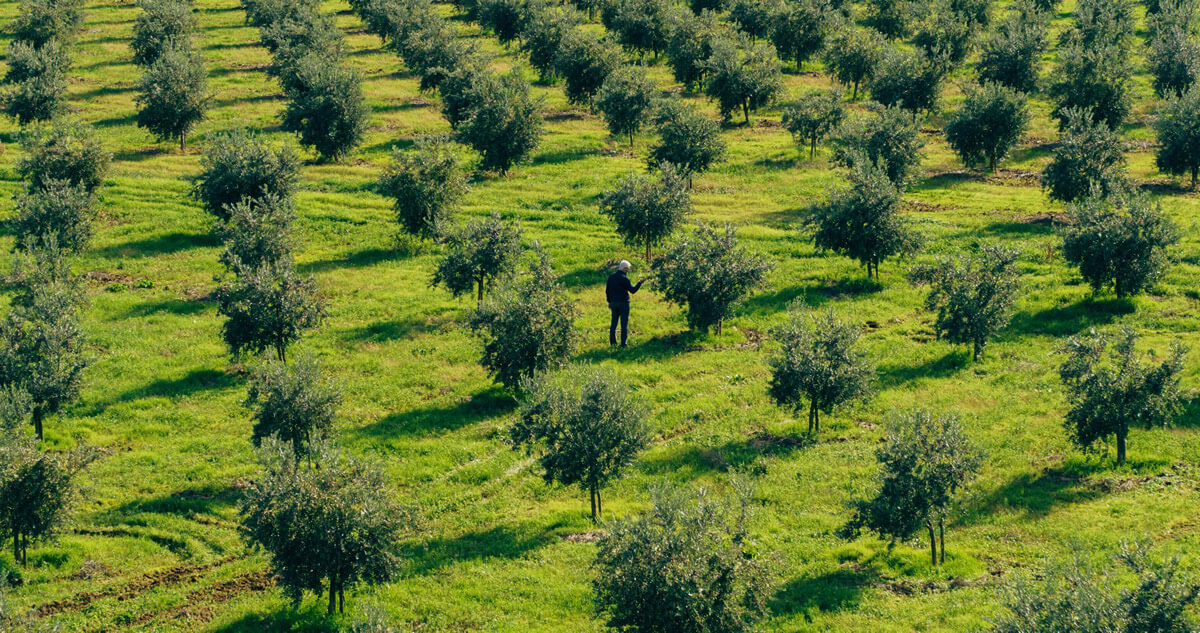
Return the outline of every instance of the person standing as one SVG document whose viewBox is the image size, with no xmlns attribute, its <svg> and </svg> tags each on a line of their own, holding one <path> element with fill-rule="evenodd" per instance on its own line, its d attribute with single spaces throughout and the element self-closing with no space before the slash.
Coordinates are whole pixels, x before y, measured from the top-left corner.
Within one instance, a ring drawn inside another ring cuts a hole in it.
<svg viewBox="0 0 1200 633">
<path fill-rule="evenodd" d="M 616 345 L 616 331 L 619 321 L 621 330 L 620 346 L 624 349 L 627 345 L 629 316 L 630 312 L 630 295 L 636 293 L 642 285 L 644 278 L 635 285 L 629 280 L 627 274 L 631 267 L 630 261 L 623 260 L 618 263 L 617 270 L 608 276 L 606 291 L 606 296 L 611 313 L 611 318 L 609 334 L 610 345 Z"/>
</svg>

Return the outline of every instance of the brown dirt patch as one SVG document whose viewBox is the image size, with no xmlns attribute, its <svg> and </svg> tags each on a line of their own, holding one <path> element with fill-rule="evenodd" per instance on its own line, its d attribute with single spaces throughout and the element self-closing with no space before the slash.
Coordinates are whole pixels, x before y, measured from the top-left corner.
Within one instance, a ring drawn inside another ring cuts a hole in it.
<svg viewBox="0 0 1200 633">
<path fill-rule="evenodd" d="M 239 559 L 242 556 L 231 556 L 209 564 L 196 566 L 182 565 L 145 574 L 122 586 L 80 593 L 68 598 L 42 604 L 34 610 L 36 616 L 43 617 L 80 610 L 96 601 L 111 598 L 124 601 L 136 598 L 145 592 L 159 586 L 184 584 L 196 581 L 209 571 Z"/>
<path fill-rule="evenodd" d="M 608 536 L 609 533 L 606 530 L 598 529 L 582 532 L 569 534 L 561 536 L 562 540 L 572 543 L 592 543 L 597 541 L 601 538 Z"/>
</svg>

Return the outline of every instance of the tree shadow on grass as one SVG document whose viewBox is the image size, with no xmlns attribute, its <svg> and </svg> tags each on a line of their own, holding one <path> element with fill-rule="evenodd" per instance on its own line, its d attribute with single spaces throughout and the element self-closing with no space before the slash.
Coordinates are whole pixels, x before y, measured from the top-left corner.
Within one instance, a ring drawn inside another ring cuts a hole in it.
<svg viewBox="0 0 1200 633">
<path fill-rule="evenodd" d="M 558 278 L 558 282 L 568 289 L 584 288 L 598 286 L 606 283 L 611 270 L 607 269 L 587 268 L 579 268 L 563 275 Z"/>
<path fill-rule="evenodd" d="M 1182 413 L 1173 420 L 1173 425 L 1184 428 L 1200 428 L 1200 396 L 1188 400 Z"/>
<path fill-rule="evenodd" d="M 323 598 L 319 597 L 312 600 L 309 606 L 297 610 L 285 609 L 265 614 L 253 613 L 245 615 L 238 619 L 214 630 L 215 633 L 338 633 L 341 629 L 338 624 L 338 620 L 325 614 Z"/>
<path fill-rule="evenodd" d="M 131 307 L 119 318 L 128 319 L 134 319 L 164 313 L 179 316 L 190 316 L 206 311 L 213 303 L 206 301 L 191 301 L 183 299 L 168 299 L 162 301 L 137 304 Z"/>
<path fill-rule="evenodd" d="M 116 396 L 106 402 L 95 403 L 92 411 L 83 414 L 91 417 L 100 414 L 108 407 L 117 404 L 150 398 L 161 397 L 175 400 L 211 391 L 217 391 L 229 388 L 238 383 L 237 376 L 221 371 L 208 369 L 194 369 L 183 377 L 175 379 L 159 379 Z"/>
<path fill-rule="evenodd" d="M 362 341 L 385 342 L 410 338 L 423 334 L 433 333 L 440 330 L 440 325 L 429 322 L 428 315 L 418 315 L 387 321 L 382 321 L 359 327 L 351 328 L 341 333 L 344 339 L 350 341 Z"/>
<path fill-rule="evenodd" d="M 784 616 L 800 614 L 810 615 L 815 611 L 829 613 L 854 609 L 859 605 L 865 589 L 873 584 L 878 575 L 867 569 L 855 569 L 843 567 L 823 574 L 805 576 L 794 579 L 781 586 L 770 602 L 771 612 L 776 616 Z"/>
<path fill-rule="evenodd" d="M 1033 473 L 1022 473 L 975 500 L 960 522 L 965 525 L 984 521 L 988 515 L 1002 509 L 1019 512 L 1018 521 L 1026 522 L 1047 516 L 1056 506 L 1085 502 L 1125 489 L 1151 477 L 1170 464 L 1164 460 L 1129 460 L 1121 471 L 1114 471 L 1115 463 L 1105 458 L 1072 460 L 1067 464 Z M 1092 475 L 1110 472 L 1114 475 L 1129 472 L 1132 477 L 1091 479 Z"/>
<path fill-rule="evenodd" d="M 879 385 L 881 389 L 899 386 L 914 380 L 944 378 L 952 375 L 971 364 L 971 356 L 969 352 L 965 352 L 958 348 L 950 351 L 941 357 L 928 360 L 914 366 L 880 367 Z"/>
<path fill-rule="evenodd" d="M 493 417 L 507 415 L 515 409 L 516 401 L 502 388 L 497 386 L 450 406 L 429 406 L 391 414 L 371 424 L 352 431 L 361 437 L 382 439 L 400 437 L 408 437 L 448 432 L 469 426 Z"/>
<path fill-rule="evenodd" d="M 304 263 L 297 266 L 297 270 L 303 274 L 310 274 L 327 272 L 335 269 L 346 268 L 365 268 L 391 259 L 396 256 L 396 252 L 391 249 L 372 248 L 353 253 L 341 258 Z"/>
<path fill-rule="evenodd" d="M 1102 326 L 1113 322 L 1117 317 L 1134 312 L 1135 306 L 1129 299 L 1086 299 L 1067 306 L 1046 309 L 1035 312 L 1021 311 L 1014 315 L 1006 332 L 1017 333 L 1024 335 L 1044 335 L 1060 337 L 1079 333 L 1090 327 Z"/>
<path fill-rule="evenodd" d="M 750 314 L 768 314 L 782 311 L 796 299 L 803 299 L 804 304 L 809 308 L 817 307 L 829 302 L 877 293 L 883 289 L 883 284 L 863 277 L 852 279 L 842 279 L 806 286 L 793 286 L 768 293 L 757 293 L 743 303 L 742 312 Z"/>
<path fill-rule="evenodd" d="M 112 245 L 91 251 L 96 255 L 107 258 L 140 257 L 150 257 L 169 254 L 202 247 L 214 247 L 220 245 L 217 237 L 208 233 L 200 234 L 173 232 L 159 236 Z"/>
<path fill-rule="evenodd" d="M 807 448 L 819 441 L 806 435 L 785 435 L 764 431 L 744 440 L 735 440 L 718 447 L 707 447 L 692 445 L 681 445 L 669 447 L 660 454 L 655 454 L 640 461 L 639 468 L 648 475 L 700 476 L 708 473 L 738 471 L 752 464 L 761 457 L 772 457 L 785 456 Z"/>
<path fill-rule="evenodd" d="M 595 348 L 578 355 L 577 360 L 585 362 L 595 362 L 612 359 L 627 363 L 634 363 L 666 359 L 689 351 L 705 338 L 703 334 L 687 331 L 668 335 L 658 336 L 640 343 L 635 341 L 623 349 L 611 346 Z M 631 327 L 631 336 L 638 334 Z M 603 334 L 607 336 L 607 329 Z"/>
<path fill-rule="evenodd" d="M 137 499 L 127 502 L 108 511 L 100 522 L 105 518 L 121 520 L 129 516 L 143 513 L 158 514 L 169 514 L 187 517 L 198 514 L 216 515 L 221 508 L 229 508 L 236 504 L 242 493 L 233 485 L 213 482 L 207 484 L 185 488 L 168 494 Z"/>
<path fill-rule="evenodd" d="M 407 562 L 402 571 L 403 575 L 426 575 L 456 564 L 474 561 L 486 561 L 490 559 L 517 559 L 533 551 L 549 545 L 556 540 L 555 530 L 562 527 L 562 522 L 543 528 L 499 526 L 484 530 L 479 530 L 456 536 L 429 539 L 406 546 L 401 558 Z"/>
</svg>

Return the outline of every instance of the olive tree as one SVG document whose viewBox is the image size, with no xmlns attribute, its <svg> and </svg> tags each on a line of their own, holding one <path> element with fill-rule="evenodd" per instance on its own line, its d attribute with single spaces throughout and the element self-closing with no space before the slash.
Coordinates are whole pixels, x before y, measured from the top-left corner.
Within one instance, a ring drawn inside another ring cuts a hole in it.
<svg viewBox="0 0 1200 633">
<path fill-rule="evenodd" d="M 750 537 L 746 521 L 751 502 L 744 491 L 737 500 L 726 499 L 708 490 L 655 485 L 651 490 L 651 508 L 639 515 L 609 522 L 608 533 L 599 540 L 594 566 L 597 572 L 593 585 L 595 605 L 610 630 L 644 633 L 664 633 L 682 631 L 703 631 L 707 633 L 749 633 L 770 612 L 769 603 L 773 589 L 770 572 L 758 546 Z"/>
<path fill-rule="evenodd" d="M 1004 614 L 995 620 L 995 633 L 1093 633 L 1097 631 L 1112 631 L 1116 633 L 1185 633 L 1196 629 L 1197 623 L 1191 613 L 1200 594 L 1200 585 L 1193 576 L 1183 571 L 1178 556 L 1162 563 L 1150 559 L 1147 544 L 1122 543 L 1120 551 L 1111 558 L 1118 564 L 1099 567 L 1089 563 L 1090 553 L 1077 550 L 1071 559 L 1030 574 L 1038 580 L 1022 575 L 1008 588 L 1003 597 Z M 1134 579 L 1133 585 L 1129 583 L 1130 574 Z"/>
<path fill-rule="evenodd" d="M 611 0 L 610 5 L 611 9 L 604 12 L 608 18 L 605 22 L 605 26 L 616 35 L 619 43 L 627 49 L 643 56 L 647 53 L 651 53 L 657 58 L 666 48 L 669 35 L 671 3 L 664 0 Z"/>
<path fill-rule="evenodd" d="M 568 486 L 577 484 L 589 492 L 592 520 L 597 523 L 603 515 L 601 491 L 637 458 L 648 442 L 649 433 L 644 421 L 646 409 L 613 370 L 573 365 L 560 371 L 539 374 L 520 383 L 526 398 L 522 402 L 518 419 L 509 429 L 509 441 L 515 446 L 537 455 L 546 481 Z"/>
<path fill-rule="evenodd" d="M 456 139 L 478 151 L 482 157 L 481 166 L 485 169 L 493 169 L 505 174 L 513 165 L 526 159 L 539 143 L 545 130 L 544 121 L 541 111 L 543 98 L 530 95 L 528 82 L 517 72 L 512 72 L 499 78 L 498 82 L 485 84 L 487 92 L 480 94 L 480 98 L 467 112 L 467 116 L 460 124 L 456 132 Z"/>
<path fill-rule="evenodd" d="M 441 112 L 453 129 L 457 129 L 465 121 L 476 106 L 503 89 L 500 78 L 488 71 L 483 62 L 477 58 L 470 58 L 454 69 L 446 73 L 438 85 L 438 91 L 442 99 Z"/>
<path fill-rule="evenodd" d="M 27 549 L 31 543 L 54 537 L 67 521 L 78 494 L 74 478 L 98 456 L 96 450 L 80 449 L 64 452 L 38 450 L 34 441 L 23 434 L 9 434 L 0 438 L 0 540 L 12 540 L 12 551 L 16 562 L 25 567 L 28 563 Z"/>
<path fill-rule="evenodd" d="M 196 179 L 191 195 L 201 202 L 207 211 L 220 219 L 228 219 L 228 208 L 246 199 L 273 195 L 290 204 L 294 198 L 299 178 L 299 161 L 294 151 L 286 143 L 276 151 L 264 137 L 239 129 L 217 135 L 208 143 L 201 161 L 202 171 Z"/>
<path fill-rule="evenodd" d="M 843 85 L 852 88 L 851 100 L 856 101 L 861 86 L 870 84 L 882 60 L 885 41 L 878 31 L 847 26 L 831 35 L 825 49 L 825 63 L 832 77 Z"/>
<path fill-rule="evenodd" d="M 893 47 L 885 52 L 870 82 L 870 90 L 873 99 L 886 107 L 897 107 L 908 111 L 914 119 L 921 112 L 933 112 L 937 107 L 941 83 L 946 71 L 942 63 L 920 51 L 907 52 Z"/>
<path fill-rule="evenodd" d="M 1194 30 L 1190 24 L 1160 24 L 1149 39 L 1149 49 L 1146 56 L 1148 69 L 1153 76 L 1153 83 L 1156 93 L 1161 97 L 1170 98 L 1188 90 L 1195 82 L 1200 69 L 1200 44 L 1196 43 Z"/>
<path fill-rule="evenodd" d="M 672 235 L 692 209 L 691 195 L 685 176 L 668 163 L 662 166 L 660 179 L 655 182 L 639 174 L 632 173 L 621 180 L 616 189 L 608 192 L 600 199 L 600 211 L 613 219 L 618 234 L 631 246 L 644 246 L 647 261 L 651 261 L 651 247 L 660 244 Z"/>
<path fill-rule="evenodd" d="M 92 193 L 102 184 L 112 157 L 104 148 L 93 127 L 75 120 L 59 119 L 45 126 L 40 126 L 24 131 L 20 138 L 20 145 L 24 153 L 17 165 L 18 172 L 33 190 L 44 188 L 52 181 L 65 181 L 73 185 L 79 185 Z"/>
<path fill-rule="evenodd" d="M 1093 122 L 1086 110 L 1072 109 L 1065 113 L 1065 124 L 1052 160 L 1044 169 L 1041 180 L 1050 198 L 1066 202 L 1076 201 L 1086 196 L 1099 195 L 1105 197 L 1124 191 L 1128 185 L 1125 170 L 1124 145 L 1117 133 L 1103 123 Z"/>
<path fill-rule="evenodd" d="M 900 214 L 901 191 L 888 178 L 886 171 L 880 166 L 861 161 L 848 172 L 849 186 L 834 190 L 829 201 L 816 207 L 808 222 L 812 228 L 814 244 L 822 251 L 832 251 L 859 261 L 867 270 L 868 277 L 878 279 L 878 267 L 885 259 L 898 255 L 908 255 L 916 251 L 921 239 L 909 229 L 908 224 Z"/>
<path fill-rule="evenodd" d="M 506 46 L 517 39 L 522 32 L 528 16 L 528 8 L 524 0 L 478 0 L 475 15 L 477 22 L 492 32 L 500 43 Z"/>
<path fill-rule="evenodd" d="M 20 0 L 18 14 L 11 27 L 15 39 L 40 47 L 53 41 L 67 47 L 73 44 L 83 23 L 84 0 Z"/>
<path fill-rule="evenodd" d="M 85 352 L 85 339 L 81 324 L 85 299 L 77 277 L 72 275 L 64 254 L 52 238 L 17 260 L 18 291 L 8 315 L 0 324 L 0 387 L 20 389 L 30 396 L 31 420 L 37 439 L 42 439 L 44 418 L 56 414 L 79 397 L 84 370 L 90 363 Z"/>
<path fill-rule="evenodd" d="M 564 93 L 569 103 L 579 105 L 590 105 L 610 74 L 620 66 L 619 52 L 611 43 L 586 30 L 575 28 L 565 34 L 559 44 L 558 56 L 555 62 L 556 73 L 564 80 Z"/>
<path fill-rule="evenodd" d="M 735 227 L 727 224 L 721 232 L 702 222 L 689 234 L 674 241 L 653 264 L 654 279 L 657 287 L 667 301 L 685 308 L 688 326 L 695 331 L 706 332 L 715 327 L 717 335 L 721 334 L 723 321 L 732 315 L 734 306 L 755 290 L 765 286 L 767 274 L 772 270 L 773 264 L 760 254 L 749 251 L 737 241 Z"/>
<path fill-rule="evenodd" d="M 519 223 L 508 223 L 503 221 L 497 212 L 493 212 L 487 220 L 469 222 L 461 228 L 448 231 L 444 237 L 448 249 L 437 265 L 431 282 L 432 286 L 443 285 L 456 297 L 476 290 L 477 305 L 481 305 L 486 291 L 495 280 L 511 272 L 515 269 L 523 250 L 521 242 L 522 235 Z"/>
<path fill-rule="evenodd" d="M 837 11 L 828 0 L 800 0 L 786 3 L 774 22 L 771 35 L 771 39 L 781 59 L 795 62 L 798 71 L 804 63 L 822 51 L 832 31 L 838 28 L 844 28 L 837 19 Z"/>
<path fill-rule="evenodd" d="M 770 104 L 783 88 L 780 66 L 774 47 L 768 44 L 720 38 L 713 42 L 711 55 L 705 63 L 707 75 L 706 94 L 716 101 L 723 118 L 728 121 L 739 108 L 745 117 L 745 123 L 749 125 L 749 112 Z"/>
<path fill-rule="evenodd" d="M 809 435 L 817 434 L 820 429 L 820 412 L 831 414 L 835 408 L 846 403 L 867 398 L 870 393 L 874 369 L 857 345 L 861 331 L 858 326 L 840 321 L 830 309 L 823 316 L 803 315 L 792 311 L 787 322 L 772 330 L 771 334 L 780 344 L 780 349 L 767 360 L 771 371 L 768 394 L 778 405 L 793 410 L 797 415 L 804 410 L 807 401 Z"/>
<path fill-rule="evenodd" d="M 874 497 L 854 502 L 852 517 L 844 529 L 845 535 L 852 535 L 864 529 L 892 539 L 908 539 L 923 528 L 927 530 L 930 541 L 931 562 L 935 566 L 945 562 L 945 520 L 950 515 L 955 494 L 975 478 L 982 462 L 980 451 L 966 435 L 958 418 L 952 414 L 936 415 L 920 409 L 893 416 L 884 445 L 875 452 L 880 469 L 879 487 Z"/>
<path fill-rule="evenodd" d="M 1067 211 L 1073 223 L 1063 229 L 1063 258 L 1078 268 L 1082 277 L 1096 293 L 1111 287 L 1119 298 L 1139 294 L 1149 288 L 1166 273 L 1170 260 L 1166 250 L 1180 240 L 1180 230 L 1146 195 L 1132 195 L 1117 201 L 1089 197 L 1071 206 Z"/>
<path fill-rule="evenodd" d="M 280 361 L 286 360 L 287 347 L 298 340 L 303 332 L 319 325 L 326 313 L 314 278 L 300 276 L 289 262 L 274 262 L 255 268 L 241 268 L 234 281 L 223 283 L 217 290 L 218 314 L 227 318 L 222 327 L 222 335 L 232 354 L 237 357 L 247 352 L 258 354 L 271 350 Z"/>
<path fill-rule="evenodd" d="M 237 273 L 243 270 L 254 270 L 265 265 L 290 264 L 295 241 L 294 230 L 295 211 L 291 204 L 275 194 L 268 194 L 258 198 L 247 198 L 226 208 L 227 218 L 218 222 L 214 230 L 225 246 L 219 260 L 231 271 Z"/>
<path fill-rule="evenodd" d="M 779 11 L 779 2 L 775 0 L 729 0 L 726 4 L 729 11 L 729 20 L 744 34 L 752 41 L 769 38 Z"/>
<path fill-rule="evenodd" d="M 601 113 L 611 134 L 615 137 L 628 137 L 631 147 L 634 142 L 634 137 L 652 118 L 656 102 L 654 83 L 648 78 L 642 68 L 634 66 L 622 66 L 607 76 L 596 97 L 596 107 Z"/>
<path fill-rule="evenodd" d="M 916 123 L 904 111 L 897 108 L 876 108 L 874 116 L 841 127 L 833 138 L 834 162 L 852 169 L 876 166 L 882 166 L 889 180 L 901 190 L 915 178 L 923 157 L 921 150 L 925 144 Z"/>
<path fill-rule="evenodd" d="M 1129 87 L 1132 70 L 1125 48 L 1115 44 L 1086 44 L 1076 41 L 1069 41 L 1059 48 L 1059 62 L 1049 92 L 1056 104 L 1052 114 L 1059 120 L 1061 128 L 1070 125 L 1071 113 L 1078 110 L 1085 110 L 1091 120 L 1117 130 L 1129 114 L 1131 103 Z"/>
<path fill-rule="evenodd" d="M 392 155 L 392 164 L 385 170 L 378 183 L 378 192 L 392 201 L 398 224 L 405 233 L 424 238 L 433 238 L 439 235 L 444 225 L 448 223 L 469 188 L 467 183 L 468 175 L 461 165 L 452 142 L 446 137 L 419 137 L 414 151 L 395 150 Z"/>
<path fill-rule="evenodd" d="M 998 162 L 1004 159 L 1021 138 L 1029 124 L 1029 114 L 1025 96 L 1021 93 L 999 84 L 988 83 L 967 93 L 960 108 L 952 115 L 945 128 L 947 142 L 969 168 L 985 163 L 989 171 L 994 171 Z"/>
<path fill-rule="evenodd" d="M 658 143 L 651 148 L 648 159 L 650 166 L 661 166 L 669 163 L 687 175 L 690 184 L 692 175 L 706 171 L 713 165 L 723 160 L 726 146 L 720 135 L 719 124 L 677 99 L 663 101 L 655 118 L 655 125 L 660 138 Z"/>
<path fill-rule="evenodd" d="M 1126 457 L 1126 442 L 1130 429 L 1135 426 L 1166 427 L 1183 409 L 1184 399 L 1178 383 L 1187 349 L 1177 341 L 1172 343 L 1167 357 L 1160 363 L 1144 363 L 1136 351 L 1137 332 L 1125 325 L 1117 336 L 1091 331 L 1088 335 L 1070 337 L 1059 351 L 1066 357 L 1058 371 L 1066 389 L 1071 407 L 1064 422 L 1068 437 L 1081 449 L 1087 450 L 1111 437 L 1115 437 L 1117 448 L 1117 464 L 1124 464 Z"/>
<path fill-rule="evenodd" d="M 336 414 L 342 400 L 341 389 L 331 381 L 323 377 L 319 365 L 311 356 L 303 356 L 291 365 L 277 361 L 269 361 L 256 369 L 251 378 L 244 406 L 253 410 L 254 426 L 252 432 L 252 442 L 259 447 L 264 439 L 273 437 L 290 447 L 297 461 L 306 456 L 310 456 L 314 444 L 331 435 Z"/>
<path fill-rule="evenodd" d="M 176 40 L 186 40 L 194 32 L 197 22 L 192 10 L 191 2 L 187 0 L 138 0 L 137 4 L 142 10 L 135 20 L 130 46 L 133 52 L 133 62 L 139 66 L 148 67 L 156 61 L 163 51 L 176 45 Z"/>
<path fill-rule="evenodd" d="M 987 341 L 1008 324 L 1019 287 L 1018 272 L 1015 265 L 1018 255 L 1017 251 L 994 245 L 980 246 L 980 255 L 965 260 L 945 258 L 932 265 L 914 267 L 908 278 L 918 285 L 929 285 L 929 292 L 925 301 L 925 308 L 936 313 L 934 327 L 939 339 L 943 338 L 951 343 L 972 345 L 973 360 L 982 360 Z"/>
<path fill-rule="evenodd" d="M 65 254 L 73 254 L 85 250 L 93 234 L 92 222 L 97 213 L 95 196 L 80 185 L 73 185 L 66 181 L 51 180 L 43 188 L 19 195 L 16 200 L 16 214 L 10 221 L 10 227 L 15 239 L 14 246 L 18 251 L 38 247 L 49 236 Z"/>
<path fill-rule="evenodd" d="M 274 440 L 265 441 L 258 455 L 264 471 L 247 486 L 240 510 L 243 533 L 248 542 L 268 555 L 270 573 L 297 606 L 307 591 L 319 595 L 328 592 L 328 613 L 344 611 L 345 591 L 360 583 L 373 584 L 391 581 L 399 565 L 401 553 L 400 535 L 412 524 L 408 514 L 394 503 L 382 469 L 345 455 L 326 441 L 313 446 L 314 460 L 296 462 L 290 445 Z"/>
<path fill-rule="evenodd" d="M 547 83 L 557 77 L 555 66 L 562 40 L 581 23 L 582 19 L 578 12 L 568 7 L 545 7 L 535 14 L 524 25 L 521 36 L 521 50 L 527 54 L 531 66 L 537 70 L 542 81 Z"/>
<path fill-rule="evenodd" d="M 866 18 L 864 22 L 866 25 L 889 39 L 895 39 L 907 36 L 911 30 L 911 25 L 915 12 L 912 0 L 870 0 L 867 4 L 868 8 Z"/>
<path fill-rule="evenodd" d="M 1162 107 L 1154 124 L 1159 144 L 1155 161 L 1157 167 L 1164 172 L 1176 175 L 1187 174 L 1190 178 L 1190 186 L 1195 189 L 1200 168 L 1200 87 L 1192 86 L 1186 92 L 1168 99 Z"/>
<path fill-rule="evenodd" d="M 808 146 L 810 159 L 814 157 L 817 144 L 841 124 L 846 115 L 846 109 L 842 102 L 843 95 L 839 90 L 823 93 L 810 93 L 801 98 L 795 105 L 784 110 L 782 122 L 793 138 L 794 142 L 801 147 Z"/>
<path fill-rule="evenodd" d="M 578 311 L 574 300 L 568 296 L 558 281 L 544 253 L 538 250 L 526 273 L 509 275 L 482 303 L 470 317 L 469 326 L 484 344 L 480 363 L 499 382 L 510 388 L 519 388 L 523 379 L 563 365 L 568 361 L 578 339 L 573 323 Z"/>
<path fill-rule="evenodd" d="M 670 37 L 667 43 L 666 56 L 674 78 L 690 90 L 696 89 L 702 85 L 707 73 L 705 62 L 712 56 L 712 44 L 719 36 L 718 22 L 714 13 L 709 11 L 696 15 L 685 9 L 678 9 L 672 17 Z"/>
<path fill-rule="evenodd" d="M 1033 92 L 1038 86 L 1038 64 L 1045 49 L 1050 15 L 1040 11 L 1029 2 L 1017 3 L 1017 8 L 1002 22 L 996 27 L 995 31 L 983 40 L 976 68 L 980 83 L 995 83 L 1026 93 Z"/>
<path fill-rule="evenodd" d="M 15 40 L 9 45 L 7 58 L 8 68 L 3 81 L 7 86 L 0 96 L 5 113 L 13 117 L 21 125 L 50 120 L 65 110 L 66 104 L 67 72 L 71 65 L 70 54 L 56 40 L 37 47 L 20 40 Z"/>
<path fill-rule="evenodd" d="M 212 100 L 207 84 L 207 72 L 203 58 L 186 48 L 175 46 L 163 50 L 137 82 L 138 95 L 134 98 L 138 106 L 137 125 L 148 130 L 160 140 L 177 139 L 182 151 L 186 146 L 186 138 L 191 129 L 205 119 Z"/>
<path fill-rule="evenodd" d="M 362 75 L 356 70 L 344 67 L 335 62 L 308 55 L 297 64 L 295 84 L 289 87 L 289 103 L 283 114 L 283 126 L 285 130 L 299 133 L 301 145 L 312 148 L 325 160 L 340 160 L 360 144 L 366 131 L 370 108 L 366 105 L 362 89 Z"/>
</svg>

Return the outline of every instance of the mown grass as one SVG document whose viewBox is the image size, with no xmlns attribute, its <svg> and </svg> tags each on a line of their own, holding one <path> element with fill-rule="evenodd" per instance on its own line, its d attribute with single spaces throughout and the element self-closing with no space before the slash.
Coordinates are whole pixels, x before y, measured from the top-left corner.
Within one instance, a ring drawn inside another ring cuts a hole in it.
<svg viewBox="0 0 1200 633">
<path fill-rule="evenodd" d="M 929 240 L 924 256 L 965 251 L 982 241 L 1002 242 L 1022 250 L 1023 291 L 1013 323 L 975 364 L 965 351 L 934 340 L 920 292 L 903 281 L 907 262 L 886 262 L 878 287 L 849 259 L 816 253 L 802 228 L 803 212 L 840 180 L 823 150 L 810 162 L 778 124 L 780 108 L 758 112 L 752 125 L 727 127 L 728 161 L 696 181 L 697 220 L 737 223 L 744 241 L 776 261 L 769 288 L 748 300 L 720 337 L 687 335 L 682 314 L 650 291 L 636 295 L 631 350 L 614 354 L 605 344 L 604 263 L 620 257 L 635 261 L 634 278 L 646 271 L 637 250 L 623 246 L 596 208 L 598 196 L 622 174 L 644 168 L 645 136 L 633 148 L 609 138 L 597 116 L 567 105 L 558 86 L 535 86 L 546 99 L 549 132 L 531 161 L 505 178 L 479 176 L 466 200 L 464 216 L 503 213 L 545 246 L 581 308 L 579 360 L 612 366 L 651 404 L 654 445 L 605 498 L 611 515 L 645 507 L 648 486 L 661 480 L 719 486 L 734 471 L 748 472 L 757 483 L 754 535 L 772 556 L 779 587 L 766 628 L 781 631 L 961 631 L 984 627 L 999 610 L 1001 583 L 1083 546 L 1100 558 L 1125 538 L 1152 538 L 1168 553 L 1195 547 L 1200 409 L 1193 405 L 1173 429 L 1134 432 L 1127 466 L 1073 453 L 1060 429 L 1064 408 L 1053 352 L 1062 336 L 1125 322 L 1143 330 L 1147 349 L 1163 352 L 1173 338 L 1199 347 L 1196 282 L 1200 277 L 1196 197 L 1155 173 L 1148 121 L 1155 106 L 1148 78 L 1139 73 L 1129 166 L 1135 180 L 1154 183 L 1163 207 L 1185 229 L 1174 269 L 1150 294 L 1127 302 L 1095 298 L 1054 253 L 1055 231 L 1029 217 L 1059 210 L 1024 173 L 1040 171 L 1056 133 L 1046 101 L 1034 98 L 1035 124 L 1026 142 L 995 178 L 963 170 L 936 131 L 942 119 L 930 117 L 923 178 L 908 195 L 910 217 Z M 263 556 L 247 551 L 237 532 L 238 484 L 255 473 L 242 376 L 225 354 L 211 292 L 220 267 L 208 217 L 186 194 L 209 135 L 236 126 L 256 129 L 279 141 L 280 88 L 263 71 L 269 60 L 235 0 L 198 0 L 198 48 L 208 60 L 216 106 L 183 153 L 136 128 L 128 40 L 138 8 L 125 2 L 92 2 L 76 54 L 69 95 L 79 117 L 95 125 L 116 159 L 102 195 L 105 216 L 93 249 L 77 260 L 78 273 L 94 272 L 87 323 L 94 359 L 81 401 L 47 427 L 49 446 L 96 443 L 109 453 L 85 478 L 89 489 L 74 526 L 59 542 L 35 548 L 12 598 L 54 615 L 68 631 L 325 631 L 333 626 L 315 602 L 293 612 L 278 591 L 262 584 Z M 393 147 L 408 147 L 415 134 L 448 131 L 433 95 L 418 93 L 415 79 L 339 1 L 325 4 L 348 34 L 349 63 L 363 71 L 373 120 L 364 146 L 342 164 L 305 164 L 300 207 L 298 267 L 318 277 L 331 312 L 327 323 L 300 344 L 342 382 L 347 397 L 338 424 L 348 450 L 377 459 L 391 476 L 396 500 L 418 507 L 425 521 L 405 543 L 406 563 L 397 583 L 353 595 L 348 616 L 377 601 L 401 624 L 422 631 L 593 631 L 589 567 L 595 546 L 572 536 L 590 530 L 585 499 L 575 490 L 546 486 L 527 459 L 502 441 L 515 402 L 477 367 L 478 346 L 461 325 L 472 304 L 427 287 L 437 248 L 397 253 L 390 208 L 370 187 Z M 917 406 L 961 413 L 988 457 L 982 475 L 962 500 L 962 516 L 950 525 L 947 566 L 930 569 L 922 543 L 844 542 L 833 535 L 846 517 L 846 502 L 872 486 L 873 453 L 889 411 Z M 818 443 L 799 442 L 804 426 L 765 398 L 767 332 L 797 299 L 865 324 L 864 344 L 879 366 L 877 398 L 830 417 Z M 0 198 L 17 191 L 15 126 L 0 126 Z M 494 55 L 497 69 L 521 61 L 466 21 L 460 32 Z M 823 74 L 787 75 L 788 95 L 828 85 Z M 957 73 L 944 90 L 944 108 L 954 108 L 970 70 Z M 1199 351 L 1189 358 L 1184 385 L 1198 385 Z M 662 64 L 649 69 L 664 90 L 677 90 Z M 16 2 L 0 3 L 0 22 L 15 16 Z M 1072 8 L 1062 5 L 1054 30 L 1066 28 Z M 716 115 L 701 96 L 686 97 Z"/>
</svg>

